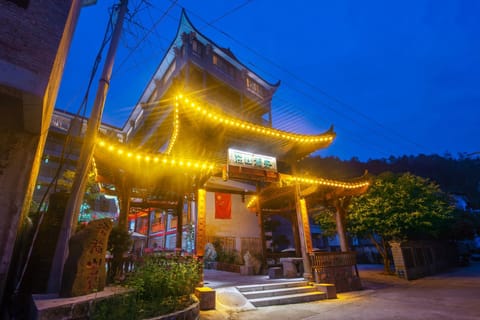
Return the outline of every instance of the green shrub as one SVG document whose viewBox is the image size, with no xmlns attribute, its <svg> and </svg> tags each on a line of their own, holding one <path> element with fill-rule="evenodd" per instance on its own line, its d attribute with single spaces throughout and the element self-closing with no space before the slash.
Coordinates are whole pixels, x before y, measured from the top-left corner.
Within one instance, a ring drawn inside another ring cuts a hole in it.
<svg viewBox="0 0 480 320">
<path fill-rule="evenodd" d="M 143 262 L 137 266 L 134 272 L 130 273 L 124 285 L 131 289 L 129 293 L 120 294 L 104 299 L 95 302 L 91 317 L 93 319 L 143 319 L 171 313 L 186 308 L 194 303 L 191 296 L 201 279 L 201 270 L 200 265 L 196 259 L 192 257 L 186 257 L 171 255 L 153 255 L 151 256 L 145 256 Z"/>
<path fill-rule="evenodd" d="M 137 294 L 137 307 L 142 318 L 155 316 L 172 312 L 183 308 L 191 304 L 190 295 L 194 293 L 195 288 L 199 283 L 201 279 L 201 270 L 200 265 L 197 260 L 192 257 L 172 256 L 168 256 L 164 255 L 160 256 L 155 255 L 145 257 L 144 261 L 129 277 L 127 281 L 127 286 L 135 290 Z"/>
<path fill-rule="evenodd" d="M 123 294 L 119 294 L 103 299 L 96 301 L 93 306 L 93 310 L 91 313 L 91 319 L 97 320 L 118 319 L 139 319 L 137 315 L 137 295 L 133 292 Z"/>
</svg>

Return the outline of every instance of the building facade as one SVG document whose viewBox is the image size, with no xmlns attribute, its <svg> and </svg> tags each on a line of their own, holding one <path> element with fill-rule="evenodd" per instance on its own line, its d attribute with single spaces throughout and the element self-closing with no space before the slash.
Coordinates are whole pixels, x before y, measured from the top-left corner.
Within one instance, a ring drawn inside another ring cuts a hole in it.
<svg viewBox="0 0 480 320">
<path fill-rule="evenodd" d="M 0 177 L 0 244 L 0 301 L 3 301 L 3 296 L 6 285 L 16 239 L 29 207 L 53 110 L 65 62 L 80 8 L 80 1 L 69 1 L 55 2 L 43 0 L 30 1 L 26 0 L 0 1 L 0 76 L 0 146 L 2 155 Z"/>
<path fill-rule="evenodd" d="M 157 249 L 192 249 L 201 256 L 205 242 L 220 239 L 232 250 L 243 256 L 247 247 L 259 254 L 284 249 L 265 237 L 264 220 L 275 214 L 287 216 L 292 235 L 289 246 L 295 248 L 296 254 L 301 254 L 301 242 L 298 227 L 309 225 L 294 217 L 297 211 L 292 187 L 282 190 L 274 190 L 264 203 L 265 210 L 250 206 L 261 191 L 271 186 L 280 186 L 286 183 L 280 172 L 291 174 L 292 163 L 331 143 L 335 135 L 331 128 L 318 135 L 306 135 L 282 131 L 272 127 L 272 98 L 280 83 L 270 83 L 239 61 L 230 49 L 222 47 L 198 31 L 183 11 L 177 33 L 122 130 L 126 139 L 121 146 L 112 144 L 107 138 L 103 144 L 118 155 L 127 153 L 122 147 L 137 153 L 137 165 L 125 162 L 121 172 L 129 172 L 129 205 L 122 209 L 129 211 L 130 229 L 144 236 L 140 246 Z M 212 170 L 208 174 L 188 171 L 190 160 L 214 163 Z M 149 164 L 159 161 L 172 164 L 172 169 L 160 172 L 149 169 Z M 95 155 L 100 168 L 112 162 L 102 151 Z M 188 225 L 193 225 L 197 247 L 193 248 L 188 244 Z M 220 213 L 219 197 L 228 199 L 228 214 Z M 276 199 L 275 195 L 286 193 L 287 199 Z M 176 230 L 169 228 L 169 221 L 175 221 Z M 174 163 L 185 168 L 173 168 Z"/>
</svg>

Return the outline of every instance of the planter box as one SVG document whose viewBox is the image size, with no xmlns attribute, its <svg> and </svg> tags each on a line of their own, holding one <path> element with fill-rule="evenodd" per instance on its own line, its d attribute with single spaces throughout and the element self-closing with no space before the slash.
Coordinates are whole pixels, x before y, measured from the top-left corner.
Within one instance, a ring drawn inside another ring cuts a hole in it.
<svg viewBox="0 0 480 320">
<path fill-rule="evenodd" d="M 29 318 L 33 319 L 44 320 L 82 319 L 88 319 L 92 313 L 96 303 L 100 300 L 109 298 L 114 295 L 126 294 L 130 291 L 122 287 L 106 287 L 105 290 L 83 296 L 68 298 L 60 298 L 46 294 L 32 295 Z M 200 315 L 200 308 L 199 301 L 194 294 L 192 297 L 193 303 L 184 309 L 168 314 L 147 319 L 150 320 L 169 320 L 173 319 L 194 320 L 198 320 Z"/>
</svg>

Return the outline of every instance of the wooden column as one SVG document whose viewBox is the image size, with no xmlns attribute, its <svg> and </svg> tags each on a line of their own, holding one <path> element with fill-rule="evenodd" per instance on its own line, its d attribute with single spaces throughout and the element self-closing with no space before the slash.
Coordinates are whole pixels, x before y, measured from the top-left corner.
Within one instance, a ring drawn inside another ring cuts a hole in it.
<svg viewBox="0 0 480 320">
<path fill-rule="evenodd" d="M 176 210 L 177 218 L 176 240 L 176 249 L 180 251 L 182 250 L 182 246 L 183 226 L 183 214 L 184 198 L 185 197 L 182 196 L 178 197 Z"/>
<path fill-rule="evenodd" d="M 150 211 L 150 207 L 147 216 L 147 233 L 146 244 L 146 248 L 148 248 L 150 247 L 150 243 L 151 225 L 151 218 L 152 212 L 153 212 L 154 215 L 154 211 L 152 211 Z"/>
<path fill-rule="evenodd" d="M 197 227 L 195 240 L 195 247 L 197 256 L 202 257 L 204 256 L 205 247 L 206 243 L 206 189 L 198 189 L 197 196 Z"/>
<path fill-rule="evenodd" d="M 306 280 L 312 280 L 312 272 L 310 260 L 309 256 L 309 252 L 311 252 L 311 239 L 309 223 L 305 200 L 300 198 L 300 187 L 297 182 L 295 185 L 295 196 L 296 210 L 296 214 L 298 221 L 298 228 L 304 269 L 304 273 L 303 275 Z"/>
<path fill-rule="evenodd" d="M 264 216 L 261 209 L 260 200 L 260 188 L 258 184 L 257 185 L 256 189 L 257 189 L 256 211 L 258 216 L 260 228 L 260 238 L 262 246 L 262 255 L 263 259 L 262 263 L 262 267 L 264 270 L 267 266 L 267 258 L 266 241 L 264 223 Z"/>
<path fill-rule="evenodd" d="M 294 241 L 295 250 L 296 252 L 296 256 L 301 256 L 302 249 L 301 246 L 301 242 L 299 233 L 298 228 L 299 225 L 298 220 L 296 214 L 295 215 L 291 214 L 290 217 L 290 221 L 292 225 L 292 230 Z"/>
<path fill-rule="evenodd" d="M 300 201 L 300 208 L 302 217 L 304 234 L 305 244 L 307 254 L 310 254 L 312 251 L 312 243 L 311 232 L 309 222 L 307 207 L 305 198 L 301 198 Z"/>
</svg>

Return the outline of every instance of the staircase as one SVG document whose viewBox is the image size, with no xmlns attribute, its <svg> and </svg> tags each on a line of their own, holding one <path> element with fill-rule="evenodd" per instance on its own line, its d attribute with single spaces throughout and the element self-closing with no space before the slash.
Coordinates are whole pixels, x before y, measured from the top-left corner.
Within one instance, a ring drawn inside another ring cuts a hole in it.
<svg viewBox="0 0 480 320">
<path fill-rule="evenodd" d="M 319 291 L 313 286 L 306 281 L 300 281 L 298 282 L 287 282 L 270 284 L 248 285 L 235 287 L 255 306 L 260 307 L 275 305 L 301 303 L 326 299 L 327 297 L 326 293 Z"/>
</svg>

